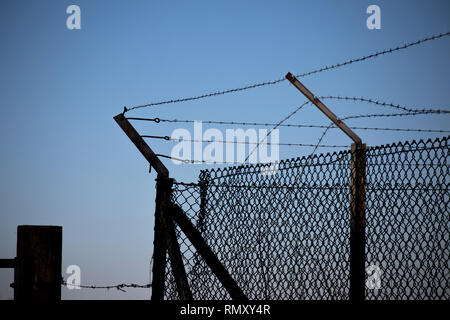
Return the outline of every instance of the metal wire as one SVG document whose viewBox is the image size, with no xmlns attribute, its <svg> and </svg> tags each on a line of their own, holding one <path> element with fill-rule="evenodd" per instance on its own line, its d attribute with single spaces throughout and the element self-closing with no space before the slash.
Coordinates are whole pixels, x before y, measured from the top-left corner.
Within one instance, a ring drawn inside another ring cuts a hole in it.
<svg viewBox="0 0 450 320">
<path fill-rule="evenodd" d="M 281 120 L 272 128 L 269 131 L 264 137 L 264 138 L 259 141 L 256 145 L 249 153 L 245 159 L 244 162 L 246 162 L 249 158 L 255 151 L 261 143 L 263 143 L 270 135 L 273 131 L 274 130 L 275 130 L 287 120 L 289 119 L 299 111 L 306 105 L 310 102 L 308 101 L 306 101 Z"/>
<path fill-rule="evenodd" d="M 259 126 L 270 127 L 276 125 L 276 123 L 247 122 L 229 121 L 202 120 L 187 120 L 171 119 L 147 118 L 144 120 L 153 121 L 157 119 L 161 122 L 174 123 L 193 123 L 199 121 L 205 124 L 231 125 L 252 126 Z M 367 127 L 349 126 L 351 129 L 360 130 L 388 131 L 413 132 L 436 133 L 450 133 L 450 130 L 425 129 L 405 128 L 396 128 L 374 127 Z M 310 128 L 326 128 L 329 126 L 320 125 L 294 124 L 282 124 L 278 127 Z M 338 127 L 333 127 L 329 129 L 335 129 Z M 131 117 L 126 119 L 132 119 Z"/>
<path fill-rule="evenodd" d="M 347 116 L 339 119 L 342 120 L 356 119 L 365 118 L 388 117 L 396 117 L 413 116 L 417 115 L 438 114 L 450 114 L 450 111 L 437 109 L 424 109 L 420 110 L 408 109 L 404 108 L 404 110 L 414 110 L 402 113 L 380 114 L 364 114 Z M 327 128 L 323 131 L 315 146 L 313 151 L 311 154 L 315 152 L 322 141 L 329 129 L 335 126 L 335 125 L 332 121 Z"/>
<path fill-rule="evenodd" d="M 304 77 L 323 72 L 339 68 L 344 66 L 363 61 L 412 47 L 430 41 L 445 37 L 450 35 L 450 32 L 443 33 L 431 36 L 393 48 L 388 49 L 371 54 L 358 58 L 353 59 L 340 63 L 328 66 L 327 66 L 304 73 L 296 75 L 296 77 Z M 190 97 L 173 99 L 140 105 L 134 106 L 130 108 L 125 107 L 124 112 L 125 113 L 132 110 L 159 105 L 177 103 L 202 99 L 204 98 L 238 92 L 260 87 L 277 84 L 286 80 L 284 77 L 279 79 L 249 85 L 243 87 L 225 90 L 220 90 L 216 92 L 208 93 L 202 95 Z"/>
<path fill-rule="evenodd" d="M 148 288 L 152 287 L 152 283 L 141 285 L 143 284 L 133 284 L 135 283 L 125 284 L 125 283 L 114 285 L 99 286 L 95 285 L 79 285 L 71 284 L 67 283 L 63 278 L 60 284 L 67 287 L 79 288 L 90 289 L 104 289 L 108 290 L 112 289 L 116 289 L 119 291 L 125 292 L 127 291 L 123 289 L 126 288 Z"/>
<path fill-rule="evenodd" d="M 423 109 L 410 112 L 383 114 L 364 114 L 347 116 L 339 119 L 343 120 L 365 118 L 388 117 L 399 117 L 420 115 L 433 114 L 450 114 L 450 111 L 435 109 Z M 156 154 L 158 156 L 182 162 L 186 164 L 194 164 L 198 163 L 211 164 L 238 164 L 242 165 L 245 164 L 251 154 L 250 152 L 243 162 L 231 162 L 213 161 L 194 159 L 193 160 L 187 159 L 183 159 L 161 154 Z M 346 146 L 334 145 L 322 145 L 321 143 L 328 130 L 334 126 L 334 122 L 331 122 L 322 133 L 316 144 L 294 144 L 298 146 L 314 147 L 311 156 L 320 147 L 327 147 L 340 148 Z M 304 106 L 306 103 L 295 110 L 287 117 L 276 124 L 272 130 L 281 125 L 283 121 L 289 118 Z M 144 135 L 141 137 L 152 138 L 156 138 L 168 140 L 180 141 L 180 139 L 173 139 L 167 136 L 148 136 Z M 183 141 L 196 141 L 215 142 L 212 140 L 193 140 L 187 139 Z M 262 140 L 257 143 L 253 151 L 257 148 Z M 249 142 L 241 142 L 247 144 L 253 144 Z M 228 143 L 234 143 L 231 141 L 225 141 Z M 268 134 L 266 136 L 267 139 Z"/>
<path fill-rule="evenodd" d="M 381 117 L 404 116 L 424 114 L 450 114 L 449 110 L 430 108 L 423 108 L 421 109 L 403 106 L 400 105 L 362 97 L 336 96 L 322 96 L 318 99 L 325 100 L 330 99 L 337 100 L 341 100 L 357 102 L 363 102 L 385 107 L 389 107 L 405 111 L 404 113 L 384 114 L 376 114 L 352 116 L 347 117 L 344 119 L 349 119 L 369 117 Z M 305 104 L 310 103 L 310 100 L 296 109 L 289 115 L 281 121 L 277 123 L 240 122 L 232 121 L 223 121 L 201 120 L 202 123 L 210 124 L 231 125 L 258 126 L 275 126 L 272 129 L 279 127 L 316 128 L 324 128 L 328 130 L 336 127 L 333 125 L 329 126 L 319 125 L 291 124 L 284 124 L 285 121 L 291 117 L 302 108 Z M 450 130 L 422 129 L 398 128 L 357 127 L 349 127 L 353 129 L 366 130 L 406 131 L 407 132 L 426 132 L 445 133 L 450 132 Z M 161 118 L 126 118 L 130 120 L 136 120 L 153 121 L 157 123 L 163 122 L 174 123 L 193 123 L 197 120 L 159 119 Z M 321 141 L 325 134 L 323 133 L 319 141 Z"/>
<path fill-rule="evenodd" d="M 253 145 L 257 145 L 259 142 L 243 141 L 220 140 L 202 139 L 186 139 L 180 138 L 178 139 L 167 136 L 159 136 L 145 135 L 141 135 L 142 138 L 147 138 L 160 139 L 168 141 L 177 142 L 190 142 L 213 143 L 226 143 L 234 144 L 232 143 L 240 144 Z M 270 145 L 287 146 L 310 147 L 315 147 L 315 144 L 293 143 L 281 143 L 263 142 L 262 145 Z M 349 145 L 324 145 L 322 144 L 317 147 L 341 148 L 345 148 Z"/>
</svg>

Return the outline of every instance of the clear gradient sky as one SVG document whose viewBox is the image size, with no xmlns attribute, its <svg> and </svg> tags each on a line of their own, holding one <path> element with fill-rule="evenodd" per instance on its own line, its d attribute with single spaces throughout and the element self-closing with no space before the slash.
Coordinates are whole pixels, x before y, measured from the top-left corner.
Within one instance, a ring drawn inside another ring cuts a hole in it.
<svg viewBox="0 0 450 320">
<path fill-rule="evenodd" d="M 0 165 L 0 258 L 14 258 L 17 224 L 63 225 L 63 272 L 70 264 L 81 266 L 83 284 L 149 283 L 149 264 L 152 253 L 155 173 L 148 173 L 148 164 L 112 119 L 123 107 L 200 94 L 283 77 L 288 72 L 301 73 L 450 30 L 450 1 L 440 1 L 212 1 L 35 1 L 1 0 L 0 5 Z M 305 78 L 301 81 L 317 95 L 342 95 L 367 97 L 418 108 L 448 108 L 450 104 L 450 36 L 403 51 Z M 129 116 L 170 118 L 277 122 L 305 100 L 286 80 L 278 85 L 186 103 L 172 104 L 130 112 Z M 450 130 L 449 116 L 435 116 L 349 120 L 348 125 L 435 129 Z M 62 299 L 148 299 L 150 290 L 131 289 L 126 292 L 94 290 L 70 290 L 63 288 Z M 356 131 L 369 146 L 407 140 L 438 137 L 445 134 Z M 315 143 L 322 132 L 316 129 L 280 129 L 280 142 Z M 362 113 L 390 111 L 365 104 L 330 101 L 327 105 L 339 116 Z M 173 177 L 180 181 L 196 181 L 201 165 L 175 165 L 169 160 L 164 160 Z M 142 134 L 169 135 L 175 128 L 186 128 L 192 132 L 192 125 L 147 124 L 136 124 Z M 323 115 L 309 105 L 290 121 L 307 124 L 329 124 Z M 13 270 L 0 269 L 0 299 L 12 298 Z M 373 3 L 381 7 L 381 30 L 368 30 L 366 8 Z M 81 7 L 81 30 L 68 30 L 66 9 L 71 3 Z M 312 152 L 309 148 L 281 147 L 280 158 L 296 157 Z M 351 144 L 346 136 L 335 130 L 322 141 L 328 144 Z M 156 153 L 169 154 L 173 144 L 163 141 L 148 141 Z M 216 127 L 224 132 L 227 127 Z"/>
</svg>

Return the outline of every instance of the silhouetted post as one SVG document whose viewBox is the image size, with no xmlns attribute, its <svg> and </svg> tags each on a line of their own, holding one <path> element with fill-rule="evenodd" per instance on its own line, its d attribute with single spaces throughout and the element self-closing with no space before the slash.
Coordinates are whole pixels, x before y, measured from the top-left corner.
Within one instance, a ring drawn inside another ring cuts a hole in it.
<svg viewBox="0 0 450 320">
<path fill-rule="evenodd" d="M 191 293 L 181 253 L 177 237 L 174 223 L 169 211 L 171 208 L 171 197 L 172 193 L 173 179 L 162 177 L 160 177 L 158 183 L 163 186 L 164 192 L 163 196 L 161 199 L 161 210 L 162 214 L 159 215 L 160 222 L 159 223 L 162 228 L 165 232 L 166 247 L 168 252 L 171 265 L 172 272 L 174 276 L 180 300 L 192 300 L 192 293 Z"/>
<path fill-rule="evenodd" d="M 165 233 L 163 221 L 164 204 L 167 200 L 168 194 L 167 180 L 163 175 L 158 174 L 156 185 L 155 215 L 154 238 L 153 266 L 152 275 L 152 294 L 151 299 L 160 301 L 164 299 L 164 289 L 167 249 L 167 243 L 165 237 L 166 231 Z"/>
<path fill-rule="evenodd" d="M 365 215 L 366 171 L 366 144 L 360 145 L 353 143 L 351 149 L 351 206 L 350 229 L 350 300 L 355 301 L 363 301 L 365 298 L 365 230 L 366 220 Z"/>
<path fill-rule="evenodd" d="M 205 227 L 206 207 L 207 201 L 207 197 L 208 183 L 209 179 L 206 177 L 201 172 L 199 184 L 200 192 L 200 206 L 199 217 L 197 225 L 198 230 L 203 234 Z"/>
<path fill-rule="evenodd" d="M 169 189 L 167 185 L 169 174 L 168 170 L 131 124 L 122 112 L 113 118 L 149 163 L 152 168 L 158 173 L 156 187 L 155 212 L 154 241 L 153 263 L 152 274 L 152 300 L 163 300 L 164 296 L 164 288 L 167 250 L 166 232 L 163 221 L 164 207 L 168 205 Z"/>
<path fill-rule="evenodd" d="M 34 226 L 25 225 L 18 226 L 17 237 L 17 253 L 14 277 L 14 300 L 61 300 L 61 278 L 62 244 L 62 227 L 58 226 Z"/>
<path fill-rule="evenodd" d="M 353 301 L 363 301 L 365 297 L 365 187 L 366 189 L 365 164 L 366 160 L 365 155 L 366 146 L 362 142 L 361 138 L 354 132 L 341 120 L 317 97 L 294 76 L 290 72 L 286 74 L 286 78 L 326 116 L 350 138 L 355 142 L 352 144 L 351 173 L 351 194 L 350 233 L 350 299 Z"/>
</svg>

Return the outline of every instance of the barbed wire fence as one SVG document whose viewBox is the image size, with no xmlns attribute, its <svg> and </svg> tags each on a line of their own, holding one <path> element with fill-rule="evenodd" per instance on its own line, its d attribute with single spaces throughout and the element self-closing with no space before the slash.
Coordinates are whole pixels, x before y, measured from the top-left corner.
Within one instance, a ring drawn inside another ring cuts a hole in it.
<svg viewBox="0 0 450 320">
<path fill-rule="evenodd" d="M 281 161 L 278 168 L 282 175 L 259 175 L 266 164 L 250 165 L 244 163 L 178 159 L 161 153 L 155 156 L 191 163 L 240 164 L 236 167 L 201 171 L 199 182 L 183 183 L 174 181 L 171 200 L 182 209 L 247 296 L 254 299 L 349 299 L 349 246 L 348 242 L 351 152 L 347 150 L 319 155 L 314 154 L 319 147 L 342 148 L 347 146 L 320 144 L 327 132 L 337 127 L 333 124 L 327 125 L 284 123 L 310 101 L 308 101 L 277 123 L 206 120 L 201 122 L 210 124 L 272 127 L 266 137 L 277 127 L 325 129 L 316 143 L 277 143 L 282 146 L 314 147 L 313 151 L 309 156 Z M 365 290 L 366 299 L 449 299 L 449 243 L 448 204 L 448 136 L 434 141 L 415 141 L 368 148 L 366 153 L 367 161 L 367 246 L 366 264 L 379 261 L 384 286 L 382 290 Z M 193 299 L 229 299 L 230 295 L 177 225 L 176 234 Z M 331 95 L 318 98 L 360 102 L 396 109 L 402 113 L 364 114 L 346 116 L 340 120 L 383 117 L 399 117 L 450 113 L 442 108 L 413 108 L 368 98 Z M 361 57 L 296 75 L 304 77 L 382 56 L 448 36 L 450 31 Z M 283 78 L 232 89 L 218 91 L 197 96 L 159 101 L 124 109 L 123 114 L 136 109 L 196 100 L 277 84 L 287 80 Z M 152 284 L 123 283 L 114 285 L 72 285 L 61 279 L 61 285 L 89 289 L 114 289 L 125 292 L 126 288 L 151 288 Z M 450 130 L 418 128 L 401 128 L 350 126 L 356 130 L 434 133 L 449 133 Z M 178 291 L 168 254 L 164 293 L 165 299 L 178 299 Z M 127 120 L 139 120 L 160 123 L 192 123 L 197 120 L 128 117 Z M 174 139 L 168 136 L 141 135 L 140 137 L 170 141 L 213 142 L 212 140 Z M 262 140 L 256 143 L 240 142 L 251 145 L 272 144 Z"/>
</svg>

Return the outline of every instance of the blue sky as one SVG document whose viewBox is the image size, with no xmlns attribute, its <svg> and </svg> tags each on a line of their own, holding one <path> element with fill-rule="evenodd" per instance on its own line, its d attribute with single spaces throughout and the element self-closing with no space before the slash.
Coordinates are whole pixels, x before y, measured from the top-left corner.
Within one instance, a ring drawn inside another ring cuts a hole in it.
<svg viewBox="0 0 450 320">
<path fill-rule="evenodd" d="M 81 266 L 83 284 L 147 283 L 149 279 L 149 263 L 152 253 L 155 173 L 148 174 L 148 164 L 112 119 L 127 106 L 201 94 L 283 77 L 288 71 L 297 74 L 365 55 L 450 30 L 450 2 L 444 1 L 149 1 L 21 1 L 4 0 L 0 4 L 0 119 L 1 164 L 0 169 L 0 258 L 15 257 L 16 227 L 22 224 L 47 224 L 63 226 L 63 270 L 74 263 Z M 450 38 L 446 37 L 410 49 L 302 79 L 303 83 L 317 95 L 342 95 L 367 97 L 418 108 L 448 108 L 450 99 L 449 83 L 450 75 Z M 280 84 L 191 102 L 164 105 L 129 112 L 128 116 L 212 120 L 277 122 L 304 101 L 304 97 L 286 81 Z M 348 125 L 449 130 L 448 116 L 430 116 L 352 120 Z M 149 290 L 131 289 L 125 292 L 62 289 L 63 299 L 147 299 L 150 295 Z M 407 140 L 438 137 L 445 134 L 356 131 L 369 146 Z M 339 116 L 353 114 L 390 111 L 361 103 L 330 101 L 327 105 Z M 315 143 L 322 132 L 316 129 L 280 129 L 280 142 Z M 180 181 L 196 181 L 201 165 L 175 165 L 168 160 L 163 160 L 174 178 Z M 193 129 L 192 125 L 140 124 L 135 125 L 142 134 L 169 135 L 177 128 Z M 323 115 L 309 105 L 291 120 L 307 124 L 329 124 Z M 0 273 L 0 299 L 12 298 L 13 271 L 2 269 Z M 381 30 L 368 30 L 366 8 L 373 3 L 381 7 Z M 66 9 L 71 3 L 81 7 L 81 30 L 68 30 Z M 296 157 L 310 153 L 312 149 L 280 146 L 280 158 Z M 323 142 L 329 144 L 351 144 L 346 136 L 336 130 L 326 136 Z M 170 154 L 172 143 L 162 141 L 148 141 L 156 153 Z M 216 127 L 224 132 L 227 127 Z"/>
</svg>

